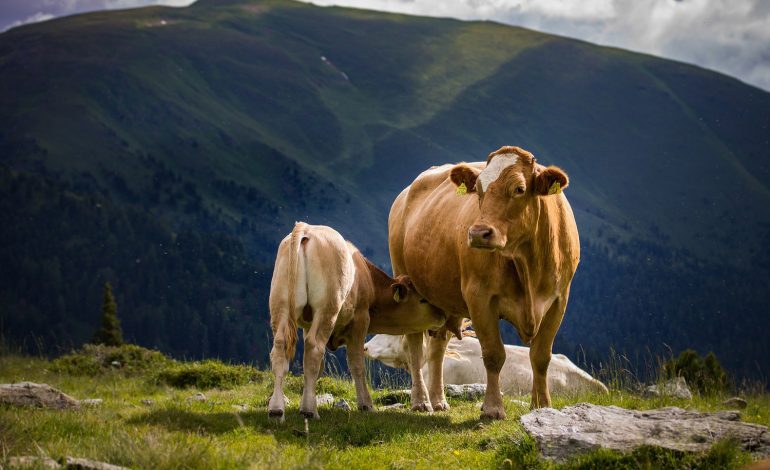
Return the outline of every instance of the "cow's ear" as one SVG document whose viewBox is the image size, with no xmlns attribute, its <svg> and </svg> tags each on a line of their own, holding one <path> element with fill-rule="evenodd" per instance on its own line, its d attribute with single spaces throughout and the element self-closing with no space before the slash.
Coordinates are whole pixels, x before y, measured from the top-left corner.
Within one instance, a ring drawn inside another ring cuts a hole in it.
<svg viewBox="0 0 770 470">
<path fill-rule="evenodd" d="M 569 183 L 569 179 L 566 173 L 558 167 L 550 166 L 549 167 L 541 168 L 536 173 L 534 185 L 534 193 L 537 195 L 544 195 L 557 194 L 567 187 Z"/>
<path fill-rule="evenodd" d="M 451 169 L 450 180 L 459 188 L 464 186 L 466 192 L 471 193 L 476 193 L 476 183 L 479 173 L 479 171 L 464 164 L 460 164 Z"/>
<path fill-rule="evenodd" d="M 409 290 L 406 284 L 401 281 L 398 281 L 390 286 L 393 292 L 393 298 L 397 303 L 401 303 L 406 302 L 409 294 Z"/>
</svg>

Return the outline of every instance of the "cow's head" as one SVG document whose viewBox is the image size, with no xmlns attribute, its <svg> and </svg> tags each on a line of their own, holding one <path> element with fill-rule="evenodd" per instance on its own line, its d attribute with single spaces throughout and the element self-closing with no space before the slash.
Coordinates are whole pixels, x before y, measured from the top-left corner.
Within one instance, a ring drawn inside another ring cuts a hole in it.
<svg viewBox="0 0 770 470">
<path fill-rule="evenodd" d="M 372 359 L 381 361 L 386 365 L 391 367 L 408 369 L 408 354 L 406 348 L 404 336 L 377 334 L 364 345 L 364 349 L 366 356 Z"/>
<path fill-rule="evenodd" d="M 467 192 L 477 194 L 480 210 L 480 217 L 468 228 L 468 243 L 472 248 L 507 251 L 515 247 L 527 236 L 528 228 L 532 228 L 536 222 L 538 198 L 552 197 L 568 186 L 568 177 L 562 170 L 554 166 L 545 167 L 536 163 L 533 154 L 518 147 L 507 146 L 489 154 L 487 161 L 487 166 L 481 171 L 464 164 L 459 164 L 452 169 L 450 176 L 452 182 L 457 186 L 463 185 Z"/>
</svg>

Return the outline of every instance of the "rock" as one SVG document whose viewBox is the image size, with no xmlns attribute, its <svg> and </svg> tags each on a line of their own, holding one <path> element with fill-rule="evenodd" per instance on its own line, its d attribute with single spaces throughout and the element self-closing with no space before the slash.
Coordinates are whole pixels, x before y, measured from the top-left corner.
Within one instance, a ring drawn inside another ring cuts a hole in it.
<svg viewBox="0 0 770 470">
<path fill-rule="evenodd" d="M 378 404 L 385 405 L 392 405 L 398 403 L 406 403 L 410 402 L 411 398 L 411 390 L 395 390 L 384 394 L 378 397 L 376 401 Z"/>
<path fill-rule="evenodd" d="M 191 401 L 204 402 L 208 399 L 207 398 L 204 394 L 199 392 L 192 396 L 187 399 Z"/>
<path fill-rule="evenodd" d="M 60 469 L 61 465 L 57 462 L 49 457 L 29 456 L 15 456 L 13 457 L 9 457 L 7 463 L 9 469 L 18 468 L 53 469 Z"/>
<path fill-rule="evenodd" d="M 128 468 L 111 464 L 87 459 L 82 458 L 66 457 L 66 464 L 65 468 L 68 470 L 129 470 Z"/>
<path fill-rule="evenodd" d="M 747 401 L 739 397 L 733 397 L 731 398 L 726 400 L 722 403 L 725 407 L 726 406 L 734 408 L 743 409 L 747 407 Z"/>
<path fill-rule="evenodd" d="M 80 405 L 78 400 L 46 384 L 38 384 L 30 382 L 22 382 L 11 384 L 0 384 L 0 403 L 18 406 L 33 406 L 54 409 L 78 409 Z"/>
<path fill-rule="evenodd" d="M 103 404 L 103 399 L 99 398 L 92 398 L 90 399 L 86 399 L 80 400 L 80 404 L 84 406 L 99 406 Z"/>
<path fill-rule="evenodd" d="M 141 399 L 141 404 L 148 406 L 152 406 L 154 403 L 154 401 L 150 399 L 143 399 L 142 401 Z"/>
<path fill-rule="evenodd" d="M 447 397 L 464 399 L 472 401 L 483 399 L 486 392 L 486 384 L 478 383 L 466 384 L 461 385 L 447 384 L 445 387 Z"/>
<path fill-rule="evenodd" d="M 117 368 L 119 368 L 123 365 L 118 361 L 112 361 L 111 364 L 111 366 Z"/>
<path fill-rule="evenodd" d="M 399 409 L 404 408 L 407 406 L 403 403 L 393 403 L 395 404 L 386 405 L 381 407 L 380 409 L 382 410 Z"/>
<path fill-rule="evenodd" d="M 629 410 L 613 406 L 602 406 L 583 403 L 558 410 L 547 408 L 537 409 L 521 417 L 521 421 L 528 433 L 534 437 L 543 456 L 556 461 L 563 461 L 575 454 L 602 448 L 620 451 L 630 451 L 641 445 L 649 445 L 682 451 L 695 452 L 705 451 L 717 441 L 727 439 L 735 440 L 743 450 L 751 452 L 754 458 L 770 457 L 770 434 L 767 427 L 740 422 L 740 412 L 732 411 L 723 411 L 715 413 L 703 413 L 688 411 L 673 407 L 645 411 Z"/>
<path fill-rule="evenodd" d="M 692 394 L 687 385 L 684 377 L 676 377 L 676 378 L 661 384 L 655 384 L 647 387 L 644 392 L 644 396 L 649 397 L 658 397 L 665 396 L 689 400 L 692 400 Z"/>
<path fill-rule="evenodd" d="M 83 458 L 67 457 L 60 463 L 48 457 L 28 456 L 9 457 L 8 462 L 9 468 L 61 469 L 70 470 L 129 470 L 129 468 Z"/>
<path fill-rule="evenodd" d="M 344 399 L 340 399 L 334 404 L 334 408 L 337 408 L 349 411 L 351 408 L 350 404 Z"/>
<path fill-rule="evenodd" d="M 519 406 L 527 407 L 527 409 L 530 405 L 530 403 L 522 400 L 517 400 L 515 399 L 511 402 Z"/>
<path fill-rule="evenodd" d="M 316 396 L 317 406 L 332 406 L 334 403 L 334 398 L 332 394 L 327 393 L 325 394 L 320 395 Z"/>
</svg>

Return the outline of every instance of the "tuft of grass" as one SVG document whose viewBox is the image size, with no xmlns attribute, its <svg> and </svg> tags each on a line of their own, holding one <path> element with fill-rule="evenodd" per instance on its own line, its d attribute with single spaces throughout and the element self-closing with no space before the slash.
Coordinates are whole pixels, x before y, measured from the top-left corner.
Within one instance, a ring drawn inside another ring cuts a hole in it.
<svg viewBox="0 0 770 470">
<path fill-rule="evenodd" d="M 140 346 L 129 344 L 114 346 L 87 344 L 80 349 L 51 361 L 51 371 L 72 375 L 96 376 L 110 371 L 119 370 L 128 375 L 134 375 L 164 367 L 174 362 L 158 351 L 147 349 Z"/>
<path fill-rule="evenodd" d="M 159 371 L 154 377 L 157 382 L 169 385 L 176 388 L 188 388 L 193 387 L 202 389 L 215 388 L 229 389 L 244 384 L 258 377 L 262 378 L 262 374 L 252 367 L 241 365 L 228 365 L 216 360 L 205 360 L 207 361 L 184 363 L 175 363 Z"/>
</svg>

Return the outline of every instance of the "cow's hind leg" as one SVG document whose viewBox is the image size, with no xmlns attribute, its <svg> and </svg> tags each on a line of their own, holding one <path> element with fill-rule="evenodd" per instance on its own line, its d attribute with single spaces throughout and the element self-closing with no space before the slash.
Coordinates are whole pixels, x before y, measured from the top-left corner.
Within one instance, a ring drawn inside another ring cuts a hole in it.
<svg viewBox="0 0 770 470">
<path fill-rule="evenodd" d="M 445 327 L 439 330 L 434 337 L 431 337 L 428 347 L 429 389 L 428 387 L 430 400 L 434 411 L 445 411 L 450 409 L 444 392 L 443 369 L 443 364 L 446 348 L 450 338 L 449 333 Z"/>
<path fill-rule="evenodd" d="M 332 332 L 339 309 L 331 308 L 314 312 L 312 326 L 305 332 L 303 365 L 304 383 L 303 393 L 300 408 L 300 413 L 308 418 L 320 419 L 317 411 L 316 392 L 316 386 L 323 362 L 326 345 Z"/>
<path fill-rule="evenodd" d="M 428 412 L 432 412 L 433 408 L 429 399 L 426 385 L 424 381 L 421 368 L 423 363 L 424 355 L 424 349 L 423 345 L 424 337 L 424 333 L 420 332 L 406 335 L 409 351 L 409 366 L 412 380 L 411 401 L 413 411 Z"/>
<path fill-rule="evenodd" d="M 358 409 L 364 411 L 372 411 L 374 407 L 368 388 L 364 371 L 364 342 L 368 327 L 369 319 L 368 310 L 356 311 L 354 323 L 351 328 L 350 335 L 347 346 L 347 358 L 351 374 L 354 380 L 356 391 Z"/>
</svg>

